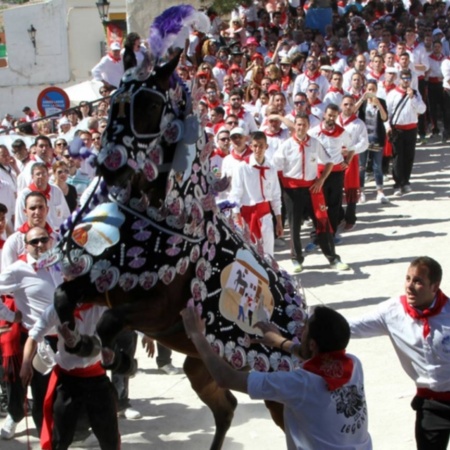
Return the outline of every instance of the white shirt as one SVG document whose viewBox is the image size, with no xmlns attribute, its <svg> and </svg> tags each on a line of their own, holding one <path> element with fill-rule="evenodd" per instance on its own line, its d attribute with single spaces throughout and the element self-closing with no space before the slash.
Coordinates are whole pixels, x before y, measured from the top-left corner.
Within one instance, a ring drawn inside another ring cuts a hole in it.
<svg viewBox="0 0 450 450">
<path fill-rule="evenodd" d="M 419 92 L 417 91 L 412 99 L 409 98 L 404 101 L 397 111 L 395 110 L 399 102 L 400 102 L 404 95 L 403 91 L 396 88 L 389 93 L 386 100 L 388 116 L 394 125 L 405 125 L 417 123 L 419 114 L 423 114 L 426 110 L 426 106 Z M 394 110 L 396 115 L 393 118 Z"/>
<path fill-rule="evenodd" d="M 313 128 L 308 131 L 309 135 L 317 139 L 321 142 L 329 156 L 330 161 L 322 161 L 319 157 L 319 164 L 325 164 L 328 162 L 333 162 L 334 165 L 342 163 L 344 160 L 342 153 L 343 147 L 346 147 L 348 151 L 352 151 L 352 140 L 348 133 L 344 130 L 337 136 L 328 136 L 321 131 L 321 124 Z"/>
<path fill-rule="evenodd" d="M 319 157 L 325 164 L 331 161 L 322 144 L 315 138 L 308 136 L 304 146 L 304 156 L 301 154 L 298 142 L 292 138 L 289 139 L 275 152 L 273 160 L 276 169 L 282 171 L 284 177 L 300 180 L 311 181 L 316 179 L 318 174 L 318 163 Z"/>
<path fill-rule="evenodd" d="M 69 209 L 63 193 L 59 187 L 49 184 L 50 188 L 50 198 L 48 201 L 49 213 L 48 211 L 47 221 L 53 230 L 59 230 L 61 225 L 70 215 L 70 211 Z M 32 190 L 27 187 L 19 193 L 16 204 L 15 217 L 15 229 L 19 228 L 26 220 L 24 209 L 25 209 L 25 197 Z"/>
<path fill-rule="evenodd" d="M 63 280 L 61 272 L 54 266 L 44 269 L 35 270 L 32 265 L 37 261 L 28 254 L 27 257 L 27 262 L 20 260 L 3 269 L 0 275 L 0 294 L 14 294 L 17 309 L 22 313 L 22 323 L 25 328 L 29 330 L 40 317 L 45 309 L 53 303 L 53 298 L 56 287 L 60 285 Z M 2 303 L 0 303 L 0 318 L 10 322 L 14 320 L 15 313 L 11 311 Z"/>
<path fill-rule="evenodd" d="M 429 68 L 430 64 L 428 54 L 425 47 L 422 43 L 415 43 L 412 48 L 406 46 L 406 51 L 409 53 L 411 62 L 413 63 L 415 72 L 416 72 L 418 77 L 424 77 L 425 73 Z M 418 70 L 415 66 L 419 64 L 423 64 L 425 66 L 425 70 Z"/>
<path fill-rule="evenodd" d="M 231 185 L 231 190 L 228 198 L 230 202 L 234 202 L 239 206 L 252 206 L 269 200 L 275 215 L 281 214 L 281 191 L 276 169 L 270 162 L 266 160 L 260 165 L 256 162 L 254 155 L 252 154 L 249 159 L 249 163 L 240 163 L 233 175 Z M 261 166 L 269 168 L 264 172 L 264 178 L 260 178 L 260 170 L 254 166 Z"/>
<path fill-rule="evenodd" d="M 450 89 L 450 82 L 449 84 L 450 78 L 450 58 L 446 58 L 442 63 L 441 66 L 441 70 L 443 78 L 443 87 L 446 89 Z"/>
<path fill-rule="evenodd" d="M 440 314 L 428 318 L 430 332 L 427 337 L 423 337 L 423 323 L 414 319 L 406 313 L 398 297 L 383 302 L 372 312 L 356 320 L 349 320 L 352 338 L 363 338 L 384 335 L 389 337 L 400 360 L 401 365 L 407 374 L 419 388 L 426 388 L 440 392 L 450 392 L 450 302 L 446 303 Z"/>
<path fill-rule="evenodd" d="M 281 129 L 279 133 L 275 135 L 271 135 L 271 133 L 267 130 L 263 130 L 266 135 L 268 147 L 266 150 L 265 157 L 270 163 L 273 163 L 273 157 L 278 148 L 290 137 L 290 133 L 288 129 L 284 128 L 286 129 Z"/>
<path fill-rule="evenodd" d="M 105 55 L 99 62 L 91 71 L 93 79 L 101 82 L 105 81 L 111 85 L 117 87 L 119 87 L 121 79 L 124 73 L 124 68 L 123 63 L 121 58 L 119 61 L 114 61 L 109 55 Z"/>
<path fill-rule="evenodd" d="M 57 344 L 58 351 L 55 356 L 55 361 L 63 370 L 71 370 L 77 368 L 86 368 L 96 363 L 101 360 L 101 352 L 94 356 L 85 357 L 81 357 L 75 354 L 71 354 L 66 351 L 64 347 L 64 341 L 58 333 L 59 338 Z M 61 324 L 53 304 L 51 304 L 45 310 L 38 321 L 34 325 L 29 332 L 29 336 L 37 342 L 42 342 L 45 336 L 56 331 L 56 327 Z M 75 318 L 76 327 L 80 334 L 91 336 L 96 335 L 96 325 L 107 308 L 95 305 L 90 308 L 79 312 L 80 318 Z"/>
<path fill-rule="evenodd" d="M 288 450 L 372 450 L 371 438 L 368 432 L 367 408 L 365 399 L 363 373 L 361 363 L 355 356 L 347 354 L 354 362 L 352 377 L 346 384 L 334 391 L 329 391 L 322 377 L 306 370 L 300 369 L 290 372 L 277 372 L 265 373 L 253 371 L 249 375 L 247 385 L 248 393 L 252 399 L 272 400 L 284 405 L 284 420 Z"/>
<path fill-rule="evenodd" d="M 297 76 L 294 83 L 293 93 L 293 97 L 300 92 L 306 93 L 309 85 L 312 83 L 318 84 L 319 88 L 319 93 L 318 97 L 323 100 L 329 87 L 329 83 L 326 77 L 321 75 L 316 78 L 312 79 L 308 77 L 307 73 L 302 73 Z"/>
<path fill-rule="evenodd" d="M 369 145 L 367 128 L 365 124 L 362 120 L 358 118 L 344 125 L 341 119 L 345 120 L 341 114 L 338 119 L 338 123 L 342 126 L 351 137 L 351 147 L 355 154 L 359 154 L 367 150 Z"/>
</svg>

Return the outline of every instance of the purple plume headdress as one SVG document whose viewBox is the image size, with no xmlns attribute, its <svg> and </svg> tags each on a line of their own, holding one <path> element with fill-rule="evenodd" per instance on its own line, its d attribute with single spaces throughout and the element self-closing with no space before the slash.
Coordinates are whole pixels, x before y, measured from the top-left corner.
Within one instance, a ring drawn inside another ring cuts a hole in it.
<svg viewBox="0 0 450 450">
<path fill-rule="evenodd" d="M 164 56 L 170 47 L 184 48 L 185 41 L 189 36 L 192 27 L 199 31 L 206 33 L 210 28 L 210 22 L 208 17 L 204 13 L 198 12 L 192 5 L 182 5 L 169 8 L 160 15 L 156 17 L 150 29 L 149 42 L 150 50 L 153 56 L 158 59 Z"/>
</svg>

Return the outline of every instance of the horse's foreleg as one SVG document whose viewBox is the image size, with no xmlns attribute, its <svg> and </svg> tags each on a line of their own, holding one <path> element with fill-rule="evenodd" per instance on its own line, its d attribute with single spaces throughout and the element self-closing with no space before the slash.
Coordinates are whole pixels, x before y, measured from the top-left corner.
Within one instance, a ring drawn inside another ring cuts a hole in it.
<svg viewBox="0 0 450 450">
<path fill-rule="evenodd" d="M 234 411 L 237 405 L 237 400 L 230 391 L 219 387 L 217 383 L 212 378 L 202 361 L 199 359 L 187 356 L 184 365 L 184 370 L 190 382 L 192 387 L 198 395 L 201 400 L 209 407 L 213 414 L 215 421 L 216 429 L 213 441 L 209 450 L 217 450 L 221 449 L 227 432 L 230 427 L 234 415 Z"/>
<path fill-rule="evenodd" d="M 265 403 L 266 406 L 269 411 L 273 421 L 274 421 L 276 425 L 280 427 L 283 431 L 285 431 L 284 424 L 284 408 L 282 404 L 277 402 L 271 401 L 266 400 Z"/>
<path fill-rule="evenodd" d="M 130 358 L 128 354 L 119 349 L 115 349 L 115 341 L 117 336 L 127 325 L 127 316 L 131 311 L 131 305 L 122 305 L 111 309 L 107 310 L 102 316 L 97 325 L 97 331 L 102 343 L 102 363 L 105 369 L 113 370 L 117 373 L 131 375 L 137 370 L 137 364 L 135 360 Z"/>
</svg>

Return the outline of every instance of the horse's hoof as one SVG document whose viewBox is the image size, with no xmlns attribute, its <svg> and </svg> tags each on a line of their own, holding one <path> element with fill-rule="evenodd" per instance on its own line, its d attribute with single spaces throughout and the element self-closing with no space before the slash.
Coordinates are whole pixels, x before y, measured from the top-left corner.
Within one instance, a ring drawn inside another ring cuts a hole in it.
<svg viewBox="0 0 450 450">
<path fill-rule="evenodd" d="M 101 354 L 102 366 L 107 370 L 113 370 L 115 365 L 115 352 L 112 350 L 108 348 L 103 348 L 101 352 Z"/>
<path fill-rule="evenodd" d="M 69 322 L 65 322 L 57 327 L 58 331 L 61 335 L 64 341 L 65 347 L 69 353 L 76 353 L 75 349 L 79 346 L 81 338 L 79 333 L 76 328 L 72 330 L 69 326 Z"/>
</svg>

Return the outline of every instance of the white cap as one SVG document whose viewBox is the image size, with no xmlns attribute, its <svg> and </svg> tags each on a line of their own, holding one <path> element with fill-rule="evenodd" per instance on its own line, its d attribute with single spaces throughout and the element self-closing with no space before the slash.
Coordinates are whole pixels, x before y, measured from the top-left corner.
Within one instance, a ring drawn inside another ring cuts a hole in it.
<svg viewBox="0 0 450 450">
<path fill-rule="evenodd" d="M 396 68 L 394 67 L 387 67 L 385 71 L 387 72 L 385 73 L 390 73 L 398 75 L 398 72 Z"/>
<path fill-rule="evenodd" d="M 110 46 L 110 50 L 113 51 L 117 50 L 121 50 L 121 47 L 119 43 L 117 42 L 113 42 Z"/>
<path fill-rule="evenodd" d="M 230 136 L 232 136 L 238 134 L 244 136 L 246 135 L 245 130 L 241 127 L 234 127 L 230 132 Z"/>
<path fill-rule="evenodd" d="M 433 30 L 432 35 L 434 36 L 438 34 L 444 34 L 442 30 L 439 28 L 437 28 Z"/>
</svg>

